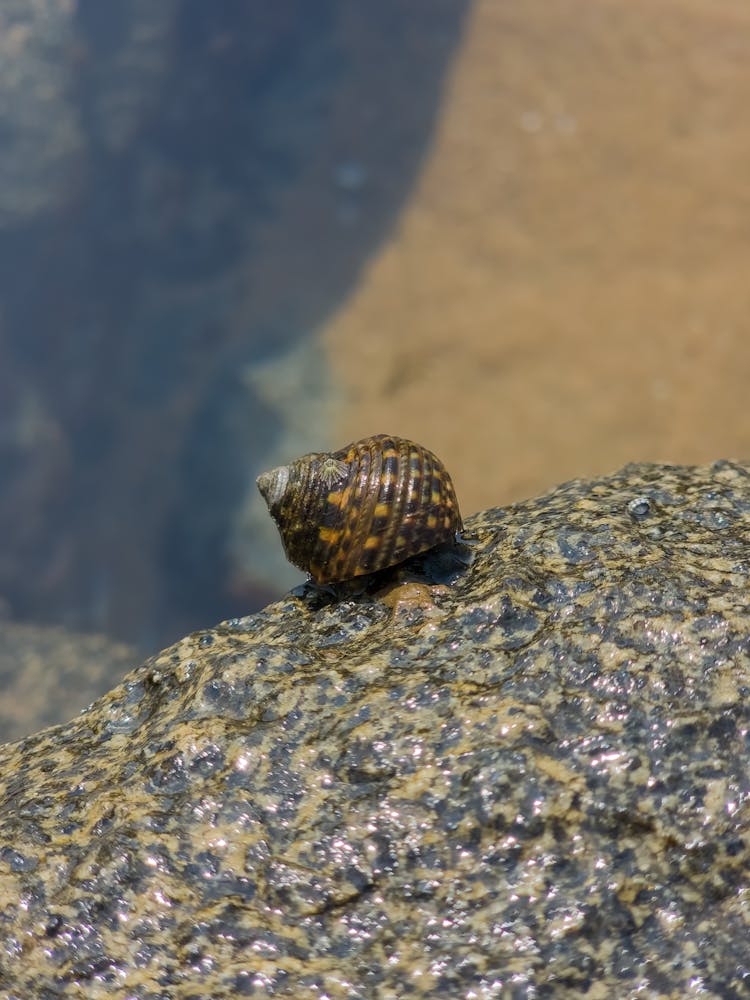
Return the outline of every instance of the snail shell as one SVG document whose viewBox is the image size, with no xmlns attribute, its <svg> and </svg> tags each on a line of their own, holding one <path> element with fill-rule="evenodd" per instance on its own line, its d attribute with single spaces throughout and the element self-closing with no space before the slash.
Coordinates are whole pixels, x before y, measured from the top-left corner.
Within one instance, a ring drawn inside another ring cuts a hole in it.
<svg viewBox="0 0 750 1000">
<path fill-rule="evenodd" d="M 378 434 L 353 443 L 333 453 L 312 453 L 258 476 L 257 484 L 280 531 L 288 561 L 309 573 L 317 583 L 338 582 L 387 568 L 439 544 L 453 541 L 462 524 L 452 482 L 441 461 L 429 450 L 409 440 Z"/>
</svg>

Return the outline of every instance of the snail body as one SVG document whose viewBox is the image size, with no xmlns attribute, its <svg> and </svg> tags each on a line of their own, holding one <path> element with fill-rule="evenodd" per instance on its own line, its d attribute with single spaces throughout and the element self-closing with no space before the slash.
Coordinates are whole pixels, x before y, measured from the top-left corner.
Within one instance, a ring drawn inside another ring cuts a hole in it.
<svg viewBox="0 0 750 1000">
<path fill-rule="evenodd" d="M 312 453 L 258 476 L 257 484 L 279 529 L 288 560 L 321 584 L 339 582 L 390 567 L 440 544 L 453 541 L 463 526 L 452 482 L 441 461 L 431 451 L 409 440 L 378 434 L 353 443 L 333 453 Z"/>
</svg>

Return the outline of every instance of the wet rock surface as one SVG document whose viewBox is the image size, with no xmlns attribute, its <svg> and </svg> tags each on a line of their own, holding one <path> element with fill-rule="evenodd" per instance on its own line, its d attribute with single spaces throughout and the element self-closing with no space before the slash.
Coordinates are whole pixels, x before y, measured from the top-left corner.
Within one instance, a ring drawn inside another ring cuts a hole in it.
<svg viewBox="0 0 750 1000">
<path fill-rule="evenodd" d="M 725 462 L 702 468 L 637 466 L 595 481 L 569 483 L 536 500 L 467 518 L 474 562 L 448 573 L 423 559 L 379 592 L 341 598 L 307 588 L 254 615 L 190 636 L 146 662 L 74 721 L 0 749 L 0 980 L 8 996 L 255 997 L 743 997 L 750 993 L 750 769 L 748 765 L 750 670 L 750 465 Z"/>
</svg>

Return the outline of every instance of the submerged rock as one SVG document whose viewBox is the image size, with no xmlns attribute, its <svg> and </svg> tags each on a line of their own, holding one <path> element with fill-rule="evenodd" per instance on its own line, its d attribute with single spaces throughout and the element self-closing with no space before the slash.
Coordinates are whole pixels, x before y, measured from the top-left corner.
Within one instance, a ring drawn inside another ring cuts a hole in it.
<svg viewBox="0 0 750 1000">
<path fill-rule="evenodd" d="M 61 627 L 0 621 L 0 743 L 16 740 L 43 727 L 66 721 L 88 703 L 108 690 L 115 681 L 140 658 L 134 648 L 101 635 L 75 633 Z"/>
<path fill-rule="evenodd" d="M 724 462 L 703 468 L 631 466 L 608 478 L 567 484 L 539 499 L 468 518 L 474 561 L 462 569 L 424 560 L 398 575 L 384 591 L 340 598 L 309 588 L 254 615 L 189 637 L 145 663 L 74 721 L 0 749 L 0 980 L 11 996 L 288 996 L 296 998 L 746 996 L 750 993 L 750 618 L 750 465 Z"/>
</svg>

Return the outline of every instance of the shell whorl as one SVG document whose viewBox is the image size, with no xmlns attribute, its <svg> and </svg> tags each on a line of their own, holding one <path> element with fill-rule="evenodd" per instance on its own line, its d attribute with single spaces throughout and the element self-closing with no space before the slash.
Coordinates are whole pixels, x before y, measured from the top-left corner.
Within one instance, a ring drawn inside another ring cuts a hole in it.
<svg viewBox="0 0 750 1000">
<path fill-rule="evenodd" d="M 257 480 L 258 487 L 269 508 L 277 505 L 283 496 L 287 488 L 289 480 L 289 466 L 281 466 L 260 475 Z"/>
<path fill-rule="evenodd" d="M 351 444 L 331 454 L 313 453 L 258 477 L 259 488 L 278 527 L 288 559 L 320 583 L 337 582 L 389 567 L 438 544 L 453 541 L 462 524 L 452 482 L 442 463 L 431 451 L 405 439 L 380 434 Z"/>
</svg>

